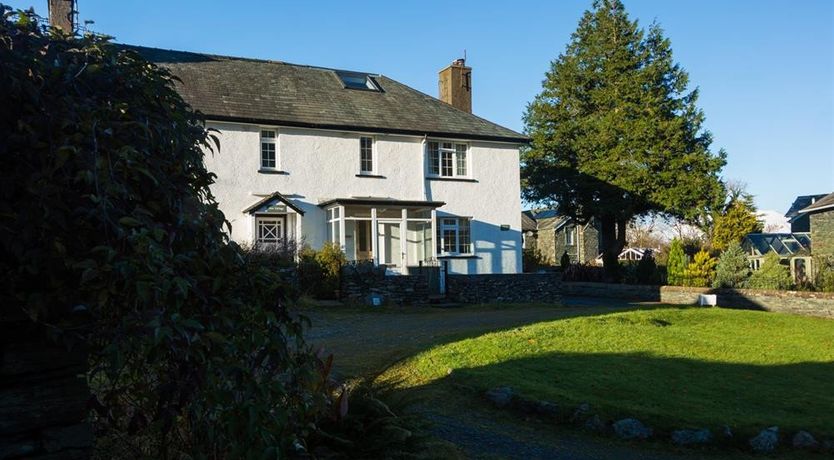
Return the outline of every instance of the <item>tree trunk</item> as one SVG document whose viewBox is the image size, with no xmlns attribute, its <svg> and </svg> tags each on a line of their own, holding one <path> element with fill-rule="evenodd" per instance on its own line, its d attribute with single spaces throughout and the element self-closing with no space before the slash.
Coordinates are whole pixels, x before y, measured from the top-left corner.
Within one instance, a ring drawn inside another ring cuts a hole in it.
<svg viewBox="0 0 834 460">
<path fill-rule="evenodd" d="M 620 278 L 620 274 L 618 257 L 625 245 L 625 219 L 618 219 L 613 216 L 600 216 L 600 234 L 605 276 L 605 282 L 617 282 Z"/>
</svg>

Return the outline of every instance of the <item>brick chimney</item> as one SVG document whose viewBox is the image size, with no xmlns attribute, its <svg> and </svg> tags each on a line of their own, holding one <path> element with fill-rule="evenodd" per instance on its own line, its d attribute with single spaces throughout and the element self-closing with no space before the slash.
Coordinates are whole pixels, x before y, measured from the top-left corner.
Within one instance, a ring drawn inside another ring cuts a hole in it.
<svg viewBox="0 0 834 460">
<path fill-rule="evenodd" d="M 471 68 L 465 65 L 465 59 L 457 59 L 450 65 L 439 72 L 439 99 L 459 109 L 469 113 L 472 113 L 472 105 Z"/>
<path fill-rule="evenodd" d="M 59 28 L 68 33 L 73 33 L 75 29 L 75 0 L 48 0 L 48 9 L 49 23 L 52 27 Z"/>
</svg>

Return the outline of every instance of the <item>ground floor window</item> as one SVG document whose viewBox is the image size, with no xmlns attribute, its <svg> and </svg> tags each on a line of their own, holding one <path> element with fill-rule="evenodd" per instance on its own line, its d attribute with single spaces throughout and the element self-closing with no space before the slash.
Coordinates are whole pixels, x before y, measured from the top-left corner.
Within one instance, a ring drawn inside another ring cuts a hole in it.
<svg viewBox="0 0 834 460">
<path fill-rule="evenodd" d="M 334 243 L 341 244 L 340 224 L 341 216 L 339 207 L 327 209 L 327 240 Z"/>
<path fill-rule="evenodd" d="M 470 218 L 454 218 L 444 217 L 439 219 L 438 232 L 438 253 L 443 254 L 472 254 L 471 233 Z"/>
<path fill-rule="evenodd" d="M 284 217 L 260 216 L 256 216 L 256 240 L 257 244 L 277 244 L 285 237 L 285 232 Z"/>
</svg>

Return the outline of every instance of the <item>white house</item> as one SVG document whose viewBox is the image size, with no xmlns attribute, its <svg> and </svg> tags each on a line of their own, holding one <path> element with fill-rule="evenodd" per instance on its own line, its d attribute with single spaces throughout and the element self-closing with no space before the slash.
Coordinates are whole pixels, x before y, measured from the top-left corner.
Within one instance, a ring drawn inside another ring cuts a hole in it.
<svg viewBox="0 0 834 460">
<path fill-rule="evenodd" d="M 450 273 L 516 273 L 521 271 L 521 245 L 519 147 L 528 141 L 525 136 L 471 114 L 471 69 L 460 59 L 440 72 L 441 101 L 381 75 L 275 62 L 136 47 L 130 47 L 148 59 L 166 67 L 182 81 L 177 86 L 184 99 L 207 117 L 207 127 L 217 130 L 221 150 L 206 157 L 207 168 L 218 176 L 212 190 L 231 225 L 231 238 L 239 242 L 268 244 L 287 237 L 319 248 L 326 241 L 338 242 L 350 260 L 372 260 L 400 273 L 427 261 L 447 260 Z"/>
</svg>

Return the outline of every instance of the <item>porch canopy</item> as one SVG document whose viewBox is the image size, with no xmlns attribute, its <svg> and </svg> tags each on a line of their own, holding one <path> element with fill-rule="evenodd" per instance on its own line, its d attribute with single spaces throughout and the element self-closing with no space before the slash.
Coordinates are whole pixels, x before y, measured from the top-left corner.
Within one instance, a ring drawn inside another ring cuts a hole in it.
<svg viewBox="0 0 834 460">
<path fill-rule="evenodd" d="M 421 263 L 436 259 L 437 249 L 434 240 L 437 229 L 436 209 L 443 206 L 445 202 L 418 200 L 399 200 L 391 198 L 359 197 L 330 199 L 317 205 L 326 211 L 327 219 L 327 239 L 340 245 L 350 261 L 372 260 L 376 265 L 384 265 L 394 271 L 405 273 L 408 266 L 416 266 Z"/>
<path fill-rule="evenodd" d="M 299 239 L 302 234 L 302 218 L 304 211 L 285 196 L 276 191 L 268 195 L 263 196 L 254 203 L 243 210 L 244 214 L 250 215 L 252 242 L 256 245 L 278 245 Z"/>
</svg>

